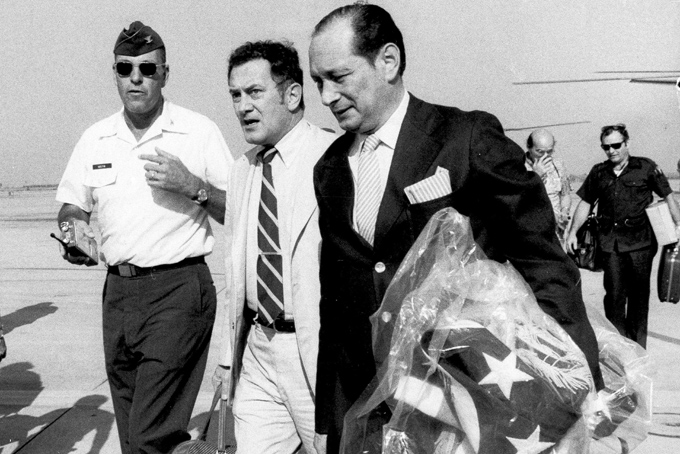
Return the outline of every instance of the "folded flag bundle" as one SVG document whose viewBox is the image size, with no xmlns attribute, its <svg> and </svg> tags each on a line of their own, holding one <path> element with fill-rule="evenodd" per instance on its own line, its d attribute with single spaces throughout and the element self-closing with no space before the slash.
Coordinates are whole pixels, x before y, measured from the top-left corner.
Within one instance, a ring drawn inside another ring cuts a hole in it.
<svg viewBox="0 0 680 454">
<path fill-rule="evenodd" d="M 427 414 L 428 407 L 427 402 L 416 399 L 418 376 L 425 377 L 432 364 L 432 358 L 428 353 L 429 342 L 434 337 L 446 335 L 445 344 L 437 351 L 439 372 L 435 375 L 449 391 L 442 392 L 441 406 L 447 406 L 453 414 L 459 415 L 458 428 L 464 430 L 467 442 L 474 452 L 481 454 L 514 454 L 518 452 L 540 453 L 550 448 L 562 439 L 581 415 L 571 404 L 565 402 L 544 377 L 523 361 L 488 330 L 476 323 L 461 321 L 441 332 L 426 332 L 420 347 L 414 353 L 413 364 L 410 375 L 399 381 L 394 397 L 397 402 L 402 401 Z M 563 391 L 567 393 L 579 393 L 582 401 L 588 392 L 587 383 L 576 377 L 577 387 Z M 438 414 L 449 413 L 439 408 Z M 454 386 L 450 386 L 453 380 L 458 383 Z M 430 384 L 436 386 L 431 379 Z"/>
<path fill-rule="evenodd" d="M 561 327 L 541 310 L 527 284 L 512 266 L 488 260 L 474 242 L 467 218 L 448 208 L 434 216 L 403 262 L 387 292 L 381 308 L 372 316 L 374 353 L 378 372 L 375 380 L 346 416 L 342 444 L 344 453 L 408 454 L 415 453 L 494 454 L 542 454 L 557 449 L 571 454 L 585 452 L 588 435 L 584 424 L 575 424 L 581 417 L 581 408 L 593 385 L 585 357 Z"/>
</svg>

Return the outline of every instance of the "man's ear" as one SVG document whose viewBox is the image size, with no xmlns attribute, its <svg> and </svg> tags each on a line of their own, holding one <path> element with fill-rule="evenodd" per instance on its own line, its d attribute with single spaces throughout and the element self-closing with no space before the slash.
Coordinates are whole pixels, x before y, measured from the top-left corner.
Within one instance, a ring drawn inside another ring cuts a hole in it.
<svg viewBox="0 0 680 454">
<path fill-rule="evenodd" d="M 298 83 L 294 82 L 287 87 L 284 95 L 284 99 L 287 106 L 288 110 L 292 112 L 296 111 L 299 107 L 302 100 L 303 92 L 302 86 Z"/>
<path fill-rule="evenodd" d="M 384 78 L 388 82 L 392 82 L 399 77 L 399 70 L 401 62 L 401 57 L 400 50 L 396 44 L 392 43 L 386 43 L 380 50 L 376 58 L 376 67 L 380 67 Z"/>
<path fill-rule="evenodd" d="M 170 69 L 169 65 L 166 64 L 165 68 L 164 66 L 164 73 L 163 77 L 162 88 L 164 88 L 168 81 L 170 74 Z"/>
</svg>

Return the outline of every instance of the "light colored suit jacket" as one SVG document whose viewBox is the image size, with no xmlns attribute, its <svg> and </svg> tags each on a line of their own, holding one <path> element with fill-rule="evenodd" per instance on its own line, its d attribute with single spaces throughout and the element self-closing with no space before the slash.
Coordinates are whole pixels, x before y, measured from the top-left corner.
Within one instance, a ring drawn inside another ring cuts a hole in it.
<svg viewBox="0 0 680 454">
<path fill-rule="evenodd" d="M 284 257 L 284 282 L 292 282 L 292 289 L 283 290 L 292 297 L 285 302 L 292 304 L 292 312 L 296 327 L 296 336 L 304 370 L 313 392 L 315 388 L 318 350 L 320 285 L 319 280 L 319 259 L 321 239 L 318 224 L 318 208 L 313 185 L 313 170 L 316 163 L 337 136 L 313 125 L 303 119 L 307 143 L 300 150 L 301 155 L 296 158 L 295 181 L 299 182 L 296 189 L 292 226 L 289 245 L 290 257 Z M 228 401 L 232 400 L 240 374 L 243 354 L 251 323 L 243 317 L 246 300 L 246 244 L 249 228 L 257 228 L 248 225 L 248 210 L 251 194 L 259 194 L 253 189 L 257 167 L 257 153 L 263 149 L 260 145 L 246 152 L 235 164 L 232 173 L 231 186 L 227 194 L 225 223 L 226 229 L 226 295 L 227 307 L 221 345 L 220 365 L 231 366 L 232 378 Z M 286 273 L 290 273 L 290 279 L 286 279 Z"/>
</svg>

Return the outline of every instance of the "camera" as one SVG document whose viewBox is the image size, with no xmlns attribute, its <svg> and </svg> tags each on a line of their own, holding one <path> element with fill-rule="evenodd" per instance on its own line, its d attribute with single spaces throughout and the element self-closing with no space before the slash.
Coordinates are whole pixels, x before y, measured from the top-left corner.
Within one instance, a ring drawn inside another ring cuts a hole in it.
<svg viewBox="0 0 680 454">
<path fill-rule="evenodd" d="M 89 258 L 85 265 L 94 265 L 98 264 L 98 247 L 95 239 L 87 236 L 82 228 L 78 228 L 77 224 L 72 220 L 60 223 L 61 239 L 52 233 L 51 236 L 58 240 L 66 248 L 68 253 L 73 256 L 81 256 Z"/>
</svg>

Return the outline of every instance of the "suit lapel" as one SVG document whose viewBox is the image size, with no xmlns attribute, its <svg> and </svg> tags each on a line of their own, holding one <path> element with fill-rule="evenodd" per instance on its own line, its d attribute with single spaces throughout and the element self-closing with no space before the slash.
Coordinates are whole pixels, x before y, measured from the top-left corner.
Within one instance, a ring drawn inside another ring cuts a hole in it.
<svg viewBox="0 0 680 454">
<path fill-rule="evenodd" d="M 310 152 L 297 158 L 302 160 L 298 165 L 296 172 L 294 181 L 299 182 L 294 195 L 291 232 L 290 239 L 290 248 L 293 256 L 295 252 L 295 247 L 301 234 L 317 207 L 317 203 L 312 182 L 313 176 L 313 169 L 320 155 Z"/>
<path fill-rule="evenodd" d="M 351 146 L 354 140 L 355 135 L 351 133 L 346 133 L 333 143 L 327 152 L 322 166 L 319 170 L 322 174 L 318 180 L 321 185 L 318 187 L 319 195 L 324 198 L 325 203 L 331 208 L 328 212 L 334 216 L 338 222 L 351 225 L 353 220 L 352 214 L 354 199 L 354 188 L 353 177 L 349 166 L 348 155 Z"/>
<path fill-rule="evenodd" d="M 248 227 L 250 198 L 251 197 L 256 167 L 254 163 L 257 149 L 256 151 L 252 151 L 246 156 L 248 160 L 248 164 L 242 178 L 235 179 L 236 186 L 235 195 L 236 203 L 234 213 L 237 218 L 234 223 L 235 228 L 232 252 L 234 267 L 234 283 L 239 291 L 235 292 L 237 298 L 237 312 L 241 313 L 245 296 L 246 268 Z"/>
<path fill-rule="evenodd" d="M 425 178 L 433 162 L 443 146 L 437 140 L 436 130 L 441 124 L 442 120 L 439 114 L 435 109 L 411 95 L 409 105 L 397 141 L 389 173 L 386 187 L 381 204 L 376 225 L 375 244 L 379 247 L 381 239 L 386 235 L 404 210 L 408 208 L 409 202 L 404 192 L 404 188 Z"/>
</svg>

